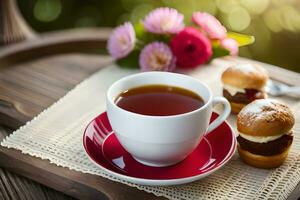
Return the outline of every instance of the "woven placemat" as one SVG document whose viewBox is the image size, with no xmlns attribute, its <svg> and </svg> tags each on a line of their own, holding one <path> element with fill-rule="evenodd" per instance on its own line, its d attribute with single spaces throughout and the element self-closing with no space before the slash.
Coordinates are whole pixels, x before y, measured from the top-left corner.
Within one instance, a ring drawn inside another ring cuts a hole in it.
<svg viewBox="0 0 300 200">
<path fill-rule="evenodd" d="M 93 75 L 89 78 L 77 86 L 64 97 L 24 126 L 2 141 L 1 145 L 10 148 L 14 148 L 20 150 L 25 154 L 29 154 L 43 159 L 47 159 L 53 164 L 86 173 L 97 175 L 132 186 L 145 191 L 150 192 L 158 196 L 162 196 L 173 199 L 286 199 L 300 180 L 300 102 L 293 99 L 286 98 L 280 99 L 290 105 L 296 116 L 296 124 L 294 128 L 295 138 L 288 158 L 282 166 L 274 170 L 269 170 L 257 169 L 244 164 L 236 153 L 230 161 L 222 168 L 208 177 L 192 183 L 178 186 L 146 186 L 133 184 L 119 179 L 106 173 L 93 164 L 87 157 L 84 152 L 82 144 L 82 137 L 85 126 L 95 117 L 105 110 L 105 94 L 107 89 L 112 83 L 120 78 L 130 74 L 137 73 L 137 71 L 131 70 L 121 69 L 115 66 L 110 66 Z M 214 95 L 221 95 L 221 90 L 220 75 L 228 63 L 217 60 L 211 64 L 186 73 L 208 84 L 212 88 Z M 230 116 L 229 121 L 234 127 L 235 116 Z"/>
</svg>

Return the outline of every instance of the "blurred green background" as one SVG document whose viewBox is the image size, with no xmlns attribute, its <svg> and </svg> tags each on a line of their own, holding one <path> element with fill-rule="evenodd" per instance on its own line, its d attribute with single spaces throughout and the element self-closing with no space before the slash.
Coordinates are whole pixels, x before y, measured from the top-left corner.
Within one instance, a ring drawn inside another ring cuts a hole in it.
<svg viewBox="0 0 300 200">
<path fill-rule="evenodd" d="M 300 72 L 300 0 L 111 0 L 107 1 L 95 0 L 18 0 L 19 7 L 25 18 L 36 31 L 43 32 L 80 27 L 95 27 L 106 26 L 113 27 L 125 21 L 137 22 L 151 10 L 156 7 L 166 6 L 176 8 L 180 12 L 184 14 L 186 22 L 189 22 L 191 15 L 193 11 L 206 11 L 216 16 L 226 26 L 228 30 L 254 35 L 256 39 L 255 43 L 248 47 L 244 47 L 240 49 L 240 55 L 246 57 L 276 65 Z"/>
</svg>

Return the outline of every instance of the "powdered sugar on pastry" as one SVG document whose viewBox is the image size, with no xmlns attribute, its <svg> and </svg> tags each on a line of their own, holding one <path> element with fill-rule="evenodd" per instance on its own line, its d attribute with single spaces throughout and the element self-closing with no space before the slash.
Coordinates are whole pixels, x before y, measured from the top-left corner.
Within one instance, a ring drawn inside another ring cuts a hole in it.
<svg viewBox="0 0 300 200">
<path fill-rule="evenodd" d="M 243 109 L 241 111 L 239 115 L 243 116 L 244 120 L 240 120 L 240 123 L 244 126 L 251 126 L 251 122 L 258 120 L 263 120 L 267 123 L 272 122 L 275 120 L 286 121 L 290 121 L 290 117 L 292 114 L 289 108 L 284 104 L 283 104 L 276 100 L 272 99 L 265 99 L 263 100 L 256 100 L 249 104 Z"/>
<path fill-rule="evenodd" d="M 241 64 L 233 66 L 231 67 L 235 69 L 233 70 L 238 70 L 244 73 L 256 73 L 258 70 L 255 66 L 249 63 L 244 63 L 246 64 Z"/>
</svg>

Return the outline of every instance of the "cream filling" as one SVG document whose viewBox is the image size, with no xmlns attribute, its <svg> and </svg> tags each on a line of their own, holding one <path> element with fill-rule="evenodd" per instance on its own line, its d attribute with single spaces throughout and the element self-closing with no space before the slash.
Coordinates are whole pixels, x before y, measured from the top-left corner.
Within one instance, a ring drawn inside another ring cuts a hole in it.
<svg viewBox="0 0 300 200">
<path fill-rule="evenodd" d="M 224 83 L 223 88 L 226 89 L 231 95 L 232 96 L 233 96 L 237 93 L 239 92 L 244 93 L 246 92 L 245 89 L 241 88 L 239 88 L 225 84 Z"/>
<path fill-rule="evenodd" d="M 260 143 L 266 143 L 277 139 L 286 134 L 284 134 L 273 136 L 252 136 L 244 134 L 239 132 L 239 135 L 245 139 L 253 142 Z"/>
</svg>

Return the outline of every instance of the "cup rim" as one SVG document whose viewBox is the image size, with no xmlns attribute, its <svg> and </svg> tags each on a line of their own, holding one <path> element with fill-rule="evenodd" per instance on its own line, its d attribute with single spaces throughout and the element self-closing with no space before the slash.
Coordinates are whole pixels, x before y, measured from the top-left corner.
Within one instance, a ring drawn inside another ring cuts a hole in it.
<svg viewBox="0 0 300 200">
<path fill-rule="evenodd" d="M 118 110 L 129 114 L 132 115 L 145 118 L 150 118 L 161 119 L 172 118 L 188 116 L 205 109 L 211 103 L 212 99 L 212 92 L 208 85 L 204 83 L 193 77 L 183 74 L 168 72 L 156 71 L 152 71 L 150 72 L 142 72 L 123 77 L 112 84 L 107 91 L 106 96 L 107 102 L 111 104 L 114 108 Z M 207 89 L 209 96 L 208 100 L 206 101 L 204 105 L 200 107 L 195 110 L 189 112 L 173 115 L 160 116 L 156 115 L 146 115 L 128 111 L 116 105 L 116 104 L 113 99 L 115 97 L 109 98 L 113 95 L 110 95 L 114 87 L 120 82 L 124 82 L 128 80 L 128 79 L 132 79 L 141 76 L 145 75 L 146 74 L 165 74 L 166 76 L 171 75 L 179 76 L 184 78 L 188 78 L 193 80 L 204 86 Z"/>
</svg>

